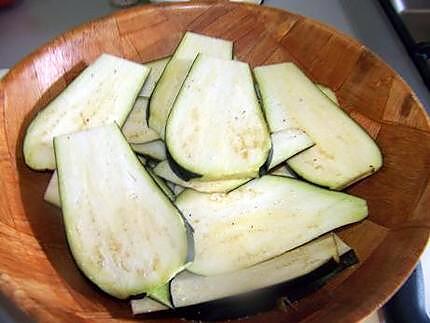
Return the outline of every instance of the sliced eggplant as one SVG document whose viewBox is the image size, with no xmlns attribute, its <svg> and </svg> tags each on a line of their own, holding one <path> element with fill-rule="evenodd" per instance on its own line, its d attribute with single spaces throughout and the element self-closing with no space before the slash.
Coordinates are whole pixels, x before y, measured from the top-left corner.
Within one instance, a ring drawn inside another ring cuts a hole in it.
<svg viewBox="0 0 430 323">
<path fill-rule="evenodd" d="M 51 177 L 45 192 L 44 195 L 44 200 L 53 205 L 61 208 L 61 202 L 59 194 L 58 185 L 58 178 L 57 173 L 55 170 Z"/>
<path fill-rule="evenodd" d="M 61 203 L 58 186 L 58 180 L 57 171 L 54 171 L 49 182 L 44 195 L 44 200 L 53 205 L 61 208 Z M 176 199 L 173 191 L 168 188 L 163 180 L 154 174 L 151 170 L 149 174 L 154 175 L 154 179 L 167 196 L 172 200 Z M 145 158 L 141 156 L 137 156 L 142 165 L 146 164 Z"/>
<path fill-rule="evenodd" d="M 317 84 L 317 87 L 330 99 L 337 105 L 339 105 L 339 103 L 336 95 L 334 91 L 330 89 L 330 88 L 320 84 Z"/>
<path fill-rule="evenodd" d="M 315 143 L 314 147 L 308 149 L 288 160 L 288 164 L 295 172 L 308 181 L 334 189 L 341 189 L 377 171 L 382 165 L 382 155 L 377 145 L 369 135 L 331 100 L 296 66 L 292 63 L 283 63 L 255 68 L 255 75 L 257 80 L 268 122 L 272 131 L 277 131 L 293 127 L 302 129 L 310 136 Z"/>
<path fill-rule="evenodd" d="M 115 122 L 122 127 L 149 72 L 148 67 L 111 55 L 103 54 L 80 74 L 75 80 L 40 112 L 36 116 L 27 129 L 23 147 L 25 161 L 28 166 L 36 170 L 55 169 L 56 165 L 52 141 L 54 137 Z"/>
<path fill-rule="evenodd" d="M 165 180 L 167 186 L 169 187 L 172 192 L 176 191 L 175 190 L 175 186 L 176 186 L 175 184 L 171 182 L 166 180 L 166 182 Z"/>
<path fill-rule="evenodd" d="M 213 276 L 202 276 L 185 271 L 177 275 L 170 283 L 170 291 L 172 302 L 175 308 L 187 307 L 198 304 L 202 304 L 224 299 L 234 296 L 236 297 L 255 290 L 277 286 L 278 290 L 282 285 L 298 283 L 304 287 L 316 280 L 309 275 L 333 260 L 338 263 L 350 264 L 352 249 L 334 234 L 327 234 L 322 237 L 272 259 L 233 273 Z M 170 309 L 158 303 L 153 303 L 149 297 L 131 301 L 133 314 L 140 314 Z M 341 267 L 334 265 L 332 275 Z"/>
<path fill-rule="evenodd" d="M 73 256 L 77 264 L 86 276 L 107 293 L 118 298 L 125 298 L 152 290 L 167 283 L 178 272 L 182 270 L 187 259 L 187 234 L 184 222 L 179 211 L 159 187 L 134 154 L 117 125 L 109 125 L 71 134 L 55 137 L 54 142 L 62 210 L 67 239 Z"/>
<path fill-rule="evenodd" d="M 241 62 L 210 57 L 203 55 L 199 55 L 193 65 L 175 102 L 168 119 L 166 126 L 166 145 L 170 156 L 179 167 L 185 172 L 196 174 L 206 180 L 228 179 L 250 177 L 255 177 L 268 158 L 271 147 L 270 135 L 254 89 L 252 74 L 248 64 Z M 183 176 L 173 168 L 179 177 Z"/>
<path fill-rule="evenodd" d="M 281 164 L 283 165 L 280 165 L 269 172 L 270 175 L 283 176 L 287 177 L 296 178 L 296 176 L 292 170 L 285 164 Z"/>
<path fill-rule="evenodd" d="M 269 169 L 274 168 L 282 162 L 299 152 L 310 147 L 314 144 L 307 135 L 302 131 L 298 129 L 288 129 L 271 134 L 272 146 L 272 155 Z M 219 180 L 209 181 L 197 178 L 185 181 L 175 174 L 167 161 L 162 161 L 154 168 L 154 172 L 159 176 L 170 182 L 174 183 L 185 188 L 190 188 L 202 192 L 216 192 L 221 193 L 230 191 L 251 180 L 250 177 L 241 179 Z M 292 173 L 287 170 L 280 173 L 279 169 L 275 175 L 289 175 L 289 177 L 295 177 Z M 183 190 L 177 189 L 181 192 Z"/>
<path fill-rule="evenodd" d="M 146 165 L 147 163 L 147 161 L 145 157 L 141 156 L 137 156 L 142 165 Z"/>
<path fill-rule="evenodd" d="M 197 178 L 185 181 L 180 178 L 174 173 L 170 167 L 169 163 L 166 161 L 161 161 L 154 169 L 154 173 L 160 177 L 168 181 L 186 188 L 191 188 L 198 191 L 203 192 L 226 192 L 230 191 L 251 180 L 253 178 L 235 179 L 226 180 L 210 181 L 205 181 Z"/>
<path fill-rule="evenodd" d="M 58 189 L 58 180 L 57 173 L 55 170 L 52 175 L 46 190 L 44 194 L 44 200 L 53 205 L 61 208 L 61 202 Z M 154 174 L 153 170 L 148 167 L 147 171 L 150 172 L 149 173 L 160 187 L 165 194 L 173 201 L 178 193 L 177 194 L 172 191 L 176 188 L 170 188 L 163 179 Z M 147 161 L 143 156 L 137 156 L 142 165 L 145 165 Z"/>
<path fill-rule="evenodd" d="M 176 196 L 174 193 L 162 178 L 158 177 L 153 171 L 153 170 L 148 168 L 147 170 L 149 174 L 153 177 L 154 181 L 158 184 L 162 191 L 168 196 L 171 201 L 174 201 L 176 197 Z"/>
<path fill-rule="evenodd" d="M 138 97 L 127 119 L 122 128 L 122 131 L 128 142 L 136 144 L 150 142 L 159 139 L 159 135 L 152 129 L 147 125 L 147 113 L 148 99 L 143 97 Z"/>
<path fill-rule="evenodd" d="M 314 143 L 308 135 L 303 131 L 299 129 L 290 128 L 292 129 L 287 129 L 278 131 L 271 134 L 272 148 L 272 153 L 271 160 L 269 166 L 269 170 L 277 166 L 286 160 L 308 148 L 314 145 Z"/>
<path fill-rule="evenodd" d="M 176 184 L 174 189 L 174 193 L 176 197 L 177 196 L 185 190 L 186 189 L 182 186 Z"/>
<path fill-rule="evenodd" d="M 158 301 L 151 298 L 151 297 L 148 296 L 142 299 L 134 299 L 130 301 L 132 312 L 134 315 L 146 313 L 150 313 L 167 310 L 171 307 L 167 306 Z"/>
<path fill-rule="evenodd" d="M 159 163 L 159 161 L 151 158 L 146 158 L 146 164 L 144 165 L 150 169 L 154 169 Z"/>
<path fill-rule="evenodd" d="M 166 57 L 161 59 L 150 62 L 143 64 L 147 67 L 150 68 L 150 72 L 146 80 L 144 85 L 141 90 L 139 95 L 148 98 L 150 97 L 165 68 L 170 59 L 170 57 Z"/>
<path fill-rule="evenodd" d="M 139 144 L 131 144 L 132 149 L 137 153 L 151 158 L 157 160 L 166 160 L 166 151 L 164 142 L 160 140 L 155 140 L 155 141 Z"/>
<path fill-rule="evenodd" d="M 171 300 L 170 289 L 169 283 L 166 284 L 161 286 L 155 289 L 148 292 L 147 296 L 169 308 L 172 308 Z"/>
<path fill-rule="evenodd" d="M 336 228 L 362 220 L 367 216 L 367 205 L 365 200 L 344 193 L 331 191 L 294 179 L 286 177 L 266 175 L 258 179 L 253 180 L 226 194 L 214 193 L 210 194 L 189 190 L 182 192 L 176 199 L 177 206 L 194 230 L 195 250 L 195 259 L 187 270 L 202 275 L 213 275 L 242 269 L 284 253 Z"/>
<path fill-rule="evenodd" d="M 149 109 L 149 126 L 158 132 L 164 140 L 164 135 L 166 122 L 173 104 L 194 61 L 199 53 L 203 53 L 212 56 L 231 60 L 233 51 L 233 42 L 206 36 L 190 32 L 186 32 L 176 50 L 166 66 L 152 94 Z"/>
<path fill-rule="evenodd" d="M 307 274 L 321 266 L 329 260 L 338 257 L 337 245 L 332 234 L 329 234 L 321 238 L 269 260 L 236 272 L 214 276 L 203 276 L 194 274 L 187 271 L 179 274 L 171 282 L 170 289 L 174 307 L 180 307 L 187 306 L 210 301 L 244 293 L 258 289 L 279 284 Z M 339 252 L 342 255 L 351 249 L 340 240 L 341 244 Z"/>
</svg>

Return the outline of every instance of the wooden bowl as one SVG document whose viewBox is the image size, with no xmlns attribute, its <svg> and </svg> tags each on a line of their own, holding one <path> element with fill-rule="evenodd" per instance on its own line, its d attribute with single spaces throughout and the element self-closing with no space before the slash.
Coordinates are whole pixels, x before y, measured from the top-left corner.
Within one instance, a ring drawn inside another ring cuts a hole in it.
<svg viewBox="0 0 430 323">
<path fill-rule="evenodd" d="M 225 2 L 200 2 L 162 5 L 147 5 L 123 11 L 81 26 L 58 37 L 17 64 L 0 85 L 0 177 L 0 289 L 34 319 L 46 321 L 99 321 L 132 319 L 128 303 L 115 300 L 101 292 L 85 279 L 72 260 L 65 239 L 60 211 L 44 202 L 42 197 L 50 175 L 29 170 L 23 163 L 22 142 L 24 131 L 35 114 L 53 98 L 89 63 L 102 53 L 107 52 L 140 62 L 145 62 L 171 54 L 184 32 L 189 30 L 234 41 L 235 55 L 253 66 L 294 60 L 314 81 L 334 89 L 343 108 L 375 138 L 384 153 L 384 167 L 376 174 L 354 185 L 347 191 L 368 200 L 370 212 L 368 220 L 338 231 L 342 238 L 356 250 L 361 262 L 337 276 L 321 289 L 288 309 L 277 309 L 248 318 L 252 320 L 291 321 L 305 320 L 327 322 L 360 320 L 382 305 L 401 285 L 413 269 L 429 238 L 430 224 L 430 146 L 429 119 L 413 92 L 394 71 L 360 43 L 317 21 L 277 9 Z"/>
</svg>

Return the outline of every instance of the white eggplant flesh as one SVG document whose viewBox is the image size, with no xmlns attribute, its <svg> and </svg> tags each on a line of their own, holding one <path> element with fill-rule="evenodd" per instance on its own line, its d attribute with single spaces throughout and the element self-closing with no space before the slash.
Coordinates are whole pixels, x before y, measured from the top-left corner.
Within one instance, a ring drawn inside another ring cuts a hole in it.
<svg viewBox="0 0 430 323">
<path fill-rule="evenodd" d="M 148 99 L 143 97 L 138 97 L 135 102 L 133 108 L 127 118 L 127 119 L 122 128 L 123 133 L 129 143 L 137 144 L 150 142 L 159 139 L 159 135 L 152 129 L 148 127 L 147 120 L 147 115 Z"/>
<path fill-rule="evenodd" d="M 158 132 L 163 140 L 165 130 L 166 122 L 174 102 L 191 67 L 198 54 L 201 53 L 216 57 L 227 59 L 231 59 L 233 51 L 233 42 L 206 36 L 190 32 L 186 32 L 180 43 L 165 68 L 151 96 L 149 111 L 149 126 Z"/>
<path fill-rule="evenodd" d="M 151 62 L 143 63 L 146 67 L 150 68 L 150 72 L 140 92 L 139 96 L 142 96 L 146 98 L 150 98 L 154 89 L 162 74 L 166 66 L 170 59 L 170 57 L 166 57 L 166 58 L 159 59 Z"/>
<path fill-rule="evenodd" d="M 157 312 L 167 310 L 171 307 L 169 307 L 156 300 L 151 298 L 147 296 L 141 299 L 134 299 L 130 301 L 132 311 L 133 315 L 143 314 Z"/>
<path fill-rule="evenodd" d="M 197 275 L 187 271 L 178 274 L 170 283 L 170 296 L 174 307 L 177 308 L 210 302 L 281 284 L 307 275 L 332 259 L 338 260 L 352 249 L 336 235 L 330 233 L 293 250 L 287 252 L 279 256 L 236 272 L 213 276 L 205 276 Z M 142 299 L 131 300 L 133 315 L 167 310 L 171 308 L 158 302 L 154 302 L 149 296 Z"/>
<path fill-rule="evenodd" d="M 376 172 L 382 165 L 382 154 L 375 142 L 364 130 L 330 99 L 293 63 L 284 63 L 257 67 L 254 70 L 266 116 L 272 132 L 294 127 L 301 129 L 315 142 L 314 146 L 289 159 L 288 164 L 296 173 L 305 179 L 318 185 L 340 190 L 353 183 Z"/>
<path fill-rule="evenodd" d="M 53 137 L 116 122 L 119 126 L 123 125 L 150 70 L 142 65 L 111 55 L 103 54 L 90 65 L 75 79 L 54 99 L 42 110 L 35 117 L 27 129 L 24 140 L 23 149 L 25 161 L 29 167 L 36 170 L 55 169 L 56 165 L 53 144 Z"/>
<path fill-rule="evenodd" d="M 182 193 L 185 189 L 184 187 L 176 184 L 174 189 L 174 193 L 176 197 L 177 196 Z"/>
<path fill-rule="evenodd" d="M 154 169 L 154 173 L 168 181 L 173 183 L 180 187 L 189 188 L 202 192 L 226 192 L 230 191 L 251 180 L 252 178 L 237 179 L 206 181 L 197 178 L 185 181 L 177 176 L 170 167 L 168 161 L 161 161 Z"/>
<path fill-rule="evenodd" d="M 55 170 L 51 176 L 50 180 L 44 194 L 44 200 L 49 203 L 60 208 L 61 208 L 61 202 L 59 194 L 58 183 L 58 178 L 57 173 Z"/>
<path fill-rule="evenodd" d="M 273 169 L 269 172 L 270 175 L 283 176 L 287 177 L 296 178 L 296 176 L 293 172 L 286 164 L 283 164 Z"/>
<path fill-rule="evenodd" d="M 148 173 L 152 176 L 154 180 L 159 186 L 164 193 L 168 196 L 171 201 L 174 201 L 176 197 L 176 196 L 169 186 L 166 184 L 165 180 L 161 178 L 154 173 L 152 169 L 147 168 Z"/>
<path fill-rule="evenodd" d="M 334 91 L 328 87 L 325 86 L 320 84 L 317 84 L 317 87 L 330 99 L 337 105 L 339 105 L 339 102 L 336 95 Z"/>
<path fill-rule="evenodd" d="M 147 297 L 148 297 L 160 303 L 169 308 L 171 308 L 174 306 L 171 304 L 170 287 L 170 282 L 166 284 L 161 286 L 155 289 L 148 292 L 147 293 Z"/>
<path fill-rule="evenodd" d="M 290 129 L 281 130 L 277 132 L 271 133 L 272 149 L 272 153 L 271 160 L 269 165 L 269 169 L 272 169 L 293 156 L 305 150 L 314 145 L 314 143 L 310 137 L 303 131 L 299 129 L 290 128 Z"/>
<path fill-rule="evenodd" d="M 270 135 L 254 88 L 253 79 L 249 65 L 238 61 L 220 59 L 203 55 L 199 55 L 193 65 L 175 101 L 166 125 L 166 145 L 171 158 L 184 172 L 198 175 L 205 180 L 232 179 L 257 176 L 261 168 L 268 159 L 271 148 Z M 180 173 L 173 169 L 178 174 L 185 179 Z"/>
<path fill-rule="evenodd" d="M 204 276 L 198 275 L 185 271 L 177 275 L 172 281 L 170 285 L 170 290 L 174 307 L 182 307 L 211 301 L 224 298 L 283 283 L 305 275 L 311 272 L 324 264 L 331 259 L 338 259 L 340 255 L 344 254 L 351 249 L 340 239 L 331 234 L 327 234 L 319 239 L 310 242 L 300 247 L 274 258 L 239 271 L 222 275 L 210 276 Z M 339 242 L 339 250 L 337 242 L 336 238 Z"/>
<path fill-rule="evenodd" d="M 49 203 L 60 208 L 61 208 L 61 201 L 59 193 L 58 184 L 58 180 L 57 171 L 54 171 L 51 176 L 50 180 L 44 194 L 44 200 Z M 154 179 L 160 187 L 172 201 L 175 199 L 175 195 L 173 195 L 173 191 L 168 187 L 167 187 L 163 180 L 154 174 L 151 170 L 149 174 L 154 175 Z M 141 156 L 137 156 L 142 165 L 146 164 L 145 158 Z"/>
<path fill-rule="evenodd" d="M 253 180 L 226 194 L 218 193 L 203 193 L 188 189 L 177 197 L 176 204 L 194 230 L 195 257 L 188 270 L 197 274 L 209 276 L 242 269 L 279 255 L 303 244 L 339 227 L 363 220 L 368 213 L 366 200 L 343 193 L 327 190 L 292 178 L 266 175 L 258 179 Z"/>
<path fill-rule="evenodd" d="M 179 211 L 163 192 L 132 151 L 117 125 L 113 124 L 54 138 L 54 142 L 59 186 L 66 236 L 73 256 L 78 266 L 87 277 L 108 294 L 122 299 L 146 292 L 165 284 L 183 268 L 187 260 L 188 240 L 185 224 Z"/>
<path fill-rule="evenodd" d="M 164 142 L 160 140 L 156 140 L 150 142 L 138 144 L 131 144 L 132 149 L 137 153 L 154 159 L 157 160 L 166 160 L 166 150 Z"/>
</svg>

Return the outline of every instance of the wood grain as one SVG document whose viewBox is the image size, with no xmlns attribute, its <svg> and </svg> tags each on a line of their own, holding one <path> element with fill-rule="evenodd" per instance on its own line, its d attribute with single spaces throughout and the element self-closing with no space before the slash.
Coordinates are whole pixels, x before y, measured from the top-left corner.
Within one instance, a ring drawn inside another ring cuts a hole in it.
<svg viewBox="0 0 430 323">
<path fill-rule="evenodd" d="M 123 11 L 81 26 L 58 37 L 17 64 L 0 84 L 0 169 L 0 289 L 31 316 L 40 321 L 101 322 L 132 319 L 127 303 L 114 300 L 97 289 L 78 271 L 68 250 L 59 211 L 41 200 L 50 174 L 30 171 L 24 164 L 21 150 L 23 134 L 32 117 L 64 88 L 80 71 L 102 53 L 107 51 L 142 63 L 171 54 L 184 31 L 188 30 L 233 40 L 237 57 L 254 65 L 294 61 L 315 81 L 327 85 L 336 91 L 343 108 L 374 137 L 382 149 L 385 161 L 384 167 L 375 175 L 354 185 L 347 190 L 369 200 L 370 215 L 365 222 L 339 230 L 341 236 L 356 249 L 361 262 L 337 277 L 320 290 L 285 310 L 279 308 L 247 319 L 251 321 L 301 321 L 344 322 L 360 320 L 380 306 L 391 296 L 412 271 L 428 239 L 430 230 L 430 125 L 428 116 L 412 91 L 398 75 L 375 55 L 354 40 L 316 21 L 281 10 L 227 2 L 200 1 L 179 4 L 147 5 Z"/>
</svg>

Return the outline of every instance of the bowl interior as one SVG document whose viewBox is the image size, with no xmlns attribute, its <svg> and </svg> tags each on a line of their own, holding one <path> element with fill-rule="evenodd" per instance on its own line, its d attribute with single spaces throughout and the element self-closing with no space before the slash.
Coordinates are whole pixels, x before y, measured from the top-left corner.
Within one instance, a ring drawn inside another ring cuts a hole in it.
<svg viewBox="0 0 430 323">
<path fill-rule="evenodd" d="M 0 104 L 4 111 L 0 118 L 0 253 L 0 289 L 25 311 L 37 319 L 77 321 L 89 319 L 99 320 L 132 318 L 128 303 L 112 299 L 95 288 L 78 270 L 71 257 L 65 240 L 60 211 L 44 202 L 42 197 L 50 174 L 30 171 L 24 164 L 21 151 L 24 132 L 32 117 L 55 96 L 89 63 L 101 53 L 106 52 L 140 62 L 144 62 L 171 55 L 185 30 L 189 30 L 234 41 L 235 57 L 254 66 L 289 61 L 295 62 L 316 82 L 327 86 L 335 91 L 341 106 L 374 137 L 384 153 L 384 166 L 377 174 L 350 187 L 347 191 L 368 200 L 370 213 L 367 221 L 338 230 L 339 235 L 356 250 L 361 262 L 343 272 L 318 291 L 288 308 L 277 308 L 250 318 L 257 321 L 263 319 L 296 321 L 304 318 L 331 321 L 362 319 L 391 296 L 412 270 L 429 237 L 430 225 L 430 190 L 429 186 L 430 150 L 429 120 L 412 91 L 396 73 L 371 52 L 354 40 L 316 21 L 284 11 L 264 7 L 224 2 L 191 3 L 136 7 L 85 25 L 60 36 L 19 63 L 0 84 Z"/>
</svg>

